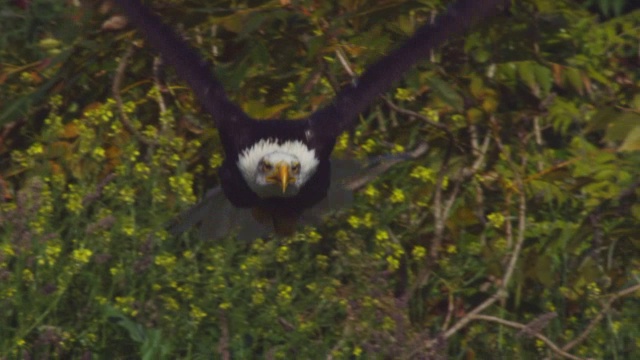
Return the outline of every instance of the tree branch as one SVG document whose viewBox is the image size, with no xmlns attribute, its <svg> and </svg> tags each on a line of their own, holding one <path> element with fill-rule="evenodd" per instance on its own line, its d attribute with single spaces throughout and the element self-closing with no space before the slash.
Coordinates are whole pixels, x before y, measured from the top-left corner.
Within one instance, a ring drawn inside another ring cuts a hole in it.
<svg viewBox="0 0 640 360">
<path fill-rule="evenodd" d="M 597 325 L 603 318 L 609 310 L 614 302 L 621 298 L 632 294 L 635 292 L 640 291 L 640 283 L 630 287 L 613 294 L 606 302 L 603 306 L 601 311 L 598 314 L 589 324 L 582 333 L 573 340 L 569 342 L 562 347 L 562 350 L 567 351 L 586 340 L 587 336 L 594 330 Z"/>
<path fill-rule="evenodd" d="M 497 301 L 506 298 L 508 294 L 507 289 L 513 274 L 525 239 L 526 217 L 526 196 L 524 190 L 524 185 L 521 176 L 515 171 L 515 180 L 519 195 L 518 222 L 516 244 L 510 257 L 502 281 L 499 288 L 494 294 L 472 310 L 455 323 L 451 328 L 447 330 L 440 336 L 426 342 L 425 347 L 430 348 L 434 346 L 440 338 L 447 339 L 452 336 L 474 319 L 474 316 L 478 315 L 487 308 L 492 305 Z M 526 158 L 523 158 L 523 163 L 526 163 Z M 419 351 L 416 349 L 413 354 Z"/>
<path fill-rule="evenodd" d="M 498 317 L 478 314 L 479 315 L 472 315 L 470 320 L 481 320 L 498 323 L 503 325 L 517 329 L 525 330 L 529 327 L 527 325 L 516 322 L 506 320 Z M 576 360 L 582 360 L 582 358 L 573 355 L 558 347 L 555 343 L 545 336 L 537 332 L 531 333 L 531 335 L 542 341 L 556 354 L 569 359 Z"/>
</svg>

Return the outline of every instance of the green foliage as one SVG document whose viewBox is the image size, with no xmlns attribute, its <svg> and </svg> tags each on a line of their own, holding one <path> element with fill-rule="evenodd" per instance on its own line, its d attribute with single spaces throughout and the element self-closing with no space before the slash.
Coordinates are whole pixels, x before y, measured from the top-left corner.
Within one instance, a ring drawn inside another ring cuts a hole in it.
<svg viewBox="0 0 640 360">
<path fill-rule="evenodd" d="M 0 76 L 0 293 L 0 358 L 125 358 L 212 358 L 422 358 L 438 354 L 460 358 L 538 358 L 556 356 L 544 341 L 504 321 L 528 325 L 561 348 L 590 328 L 584 340 L 566 351 L 579 357 L 620 358 L 639 357 L 638 292 L 620 293 L 639 284 L 640 169 L 640 68 L 637 64 L 640 17 L 632 12 L 603 21 L 569 1 L 529 1 L 514 4 L 508 16 L 497 18 L 460 39 L 455 39 L 410 73 L 387 97 L 412 117 L 379 102 L 363 115 L 359 128 L 339 138 L 336 150 L 341 156 L 369 157 L 406 151 L 425 141 L 431 146 L 428 154 L 396 165 L 359 191 L 354 206 L 286 239 L 258 239 L 246 245 L 231 238 L 216 242 L 202 242 L 195 231 L 176 240 L 166 233 L 163 226 L 217 181 L 215 170 L 224 158 L 212 122 L 201 114 L 188 89 L 170 72 L 155 80 L 150 51 L 137 50 L 124 72 L 121 107 L 110 92 L 114 75 L 128 43 L 136 36 L 131 32 L 96 32 L 106 15 L 68 17 L 88 9 L 34 0 L 30 12 L 6 3 L 0 41 L 21 46 L 2 46 Z M 262 117 L 301 117 L 331 101 L 335 88 L 353 81 L 340 58 L 358 73 L 442 8 L 439 1 L 338 2 L 220 1 L 183 1 L 149 2 L 211 60 L 231 97 L 252 115 Z M 492 318 L 476 318 L 448 336 L 442 335 L 481 303 L 503 292 L 507 294 L 481 312 Z M 445 127 L 455 139 L 451 149 L 446 135 L 431 122 Z M 512 276 L 506 277 L 512 256 L 516 256 Z M 136 135 L 123 124 L 126 115 Z"/>
</svg>

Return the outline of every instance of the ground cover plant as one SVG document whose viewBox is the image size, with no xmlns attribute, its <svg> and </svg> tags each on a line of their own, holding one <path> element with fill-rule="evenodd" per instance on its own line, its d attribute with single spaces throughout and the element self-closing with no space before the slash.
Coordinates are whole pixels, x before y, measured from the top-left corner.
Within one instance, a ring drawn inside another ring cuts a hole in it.
<svg viewBox="0 0 640 360">
<path fill-rule="evenodd" d="M 332 358 L 507 358 L 632 359 L 640 356 L 640 202 L 640 14 L 630 2 L 522 1 L 432 54 L 362 116 L 357 130 L 340 138 L 337 157 L 368 159 L 428 147 L 420 156 L 397 163 L 359 188 L 352 206 L 329 215 L 324 222 L 303 228 L 294 238 L 202 241 L 196 231 L 175 238 L 166 233 L 165 225 L 217 183 L 216 170 L 222 160 L 221 147 L 211 120 L 203 116 L 189 89 L 172 72 L 106 2 L 1 1 L 0 6 L 0 302 L 0 358 Z M 160 0 L 146 2 L 210 60 L 233 100 L 254 117 L 303 116 L 329 101 L 337 89 L 446 6 L 443 1 L 233 1 Z"/>
</svg>

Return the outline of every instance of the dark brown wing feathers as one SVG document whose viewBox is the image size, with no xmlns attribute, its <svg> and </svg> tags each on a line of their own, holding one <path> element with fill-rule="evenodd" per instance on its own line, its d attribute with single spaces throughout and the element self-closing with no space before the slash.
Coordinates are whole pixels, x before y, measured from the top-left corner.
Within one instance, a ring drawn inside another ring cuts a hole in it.
<svg viewBox="0 0 640 360">
<path fill-rule="evenodd" d="M 354 126 L 357 115 L 366 109 L 380 94 L 384 92 L 408 70 L 419 61 L 428 57 L 430 52 L 442 44 L 450 37 L 460 35 L 478 21 L 497 12 L 498 6 L 507 4 L 510 0 L 459 0 L 451 5 L 447 11 L 436 18 L 433 24 L 427 24 L 419 28 L 416 33 L 396 49 L 370 66 L 354 83 L 341 89 L 333 102 L 311 115 L 309 119 L 310 130 L 309 137 L 321 142 L 332 141 L 344 131 Z M 237 105 L 229 101 L 222 86 L 213 75 L 210 66 L 168 26 L 164 25 L 160 19 L 137 0 L 114 0 L 125 12 L 128 18 L 140 29 L 151 44 L 158 49 L 163 57 L 189 85 L 203 106 L 213 117 L 218 128 L 237 123 L 245 124 L 252 121 Z"/>
</svg>

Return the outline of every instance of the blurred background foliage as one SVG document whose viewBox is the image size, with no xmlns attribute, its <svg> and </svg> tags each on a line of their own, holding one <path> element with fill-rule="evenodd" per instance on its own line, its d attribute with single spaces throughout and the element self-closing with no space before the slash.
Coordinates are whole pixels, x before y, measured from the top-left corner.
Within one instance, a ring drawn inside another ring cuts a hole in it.
<svg viewBox="0 0 640 360">
<path fill-rule="evenodd" d="M 287 239 L 200 241 L 195 233 L 173 239 L 163 226 L 215 184 L 222 149 L 210 118 L 203 116 L 190 91 L 122 21 L 106 1 L 0 0 L 0 358 L 457 358 L 571 358 L 630 359 L 640 357 L 640 189 L 640 13 L 633 1 L 522 1 L 431 55 L 361 116 L 359 127 L 339 140 L 337 155 L 364 158 L 411 150 L 423 142 L 430 144 L 426 155 L 396 165 L 359 191 L 354 205 Z M 338 88 L 444 8 L 447 2 L 431 0 L 251 1 L 160 0 L 147 3 L 210 61 L 232 98 L 254 117 L 300 117 L 328 103 Z M 123 83 L 115 98 L 112 86 L 119 72 Z"/>
</svg>

